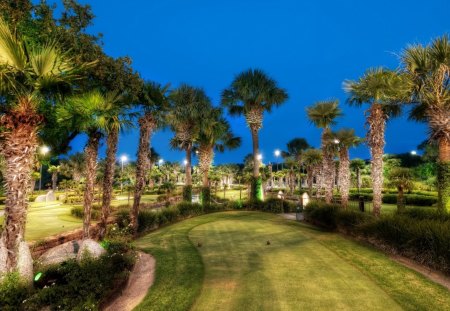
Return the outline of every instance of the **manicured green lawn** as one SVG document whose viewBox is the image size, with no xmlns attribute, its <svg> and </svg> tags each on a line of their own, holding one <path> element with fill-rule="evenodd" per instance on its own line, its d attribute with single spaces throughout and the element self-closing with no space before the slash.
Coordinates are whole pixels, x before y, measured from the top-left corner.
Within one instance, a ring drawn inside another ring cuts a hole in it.
<svg viewBox="0 0 450 311">
<path fill-rule="evenodd" d="M 136 310 L 402 310 L 444 310 L 450 308 L 450 294 L 448 290 L 430 281 L 413 271 L 398 264 L 379 252 L 346 239 L 337 234 L 323 232 L 303 224 L 283 219 L 275 215 L 253 212 L 226 212 L 206 215 L 190 219 L 154 232 L 138 240 L 135 245 L 156 257 L 157 266 L 155 283 L 142 303 Z"/>
</svg>

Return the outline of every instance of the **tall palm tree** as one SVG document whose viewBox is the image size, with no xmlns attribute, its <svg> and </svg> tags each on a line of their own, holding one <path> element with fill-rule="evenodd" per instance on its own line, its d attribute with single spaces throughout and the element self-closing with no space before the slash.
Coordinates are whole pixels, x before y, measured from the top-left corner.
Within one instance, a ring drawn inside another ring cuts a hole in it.
<svg viewBox="0 0 450 311">
<path fill-rule="evenodd" d="M 348 102 L 352 105 L 361 106 L 364 102 L 370 105 L 367 118 L 368 132 L 366 140 L 370 148 L 372 165 L 373 197 L 373 211 L 374 215 L 379 216 L 381 211 L 382 201 L 383 173 L 383 157 L 385 141 L 385 132 L 386 122 L 390 117 L 394 117 L 400 114 L 401 110 L 399 103 L 399 98 L 406 98 L 409 91 L 405 83 L 405 77 L 393 71 L 381 68 L 368 70 L 358 81 L 345 81 L 344 88 L 349 95 Z"/>
<path fill-rule="evenodd" d="M 223 152 L 226 150 L 234 149 L 239 147 L 241 143 L 241 137 L 235 137 L 231 131 L 230 125 L 223 115 L 222 109 L 209 106 L 211 107 L 204 112 L 200 130 L 197 141 L 199 164 L 200 173 L 202 174 L 202 204 L 209 204 L 210 200 L 210 189 L 209 174 L 211 165 L 214 155 L 214 149 L 218 152 Z"/>
<path fill-rule="evenodd" d="M 29 250 L 24 238 L 27 211 L 32 171 L 38 143 L 38 130 L 44 126 L 46 119 L 41 113 L 44 107 L 52 106 L 55 101 L 47 100 L 61 95 L 60 90 L 66 90 L 70 88 L 70 82 L 76 78 L 75 69 L 71 60 L 66 54 L 60 51 L 55 42 L 50 42 L 41 46 L 30 47 L 19 33 L 14 34 L 4 20 L 0 17 L 0 95 L 1 101 L 0 126 L 2 130 L 0 134 L 0 146 L 6 161 L 6 170 L 5 181 L 6 189 L 5 214 L 5 223 L 0 242 L 0 273 L 12 271 L 18 269 L 23 276 L 29 280 L 30 276 L 25 274 L 25 270 L 32 271 L 18 266 L 19 248 L 23 251 L 23 256 L 29 256 Z"/>
<path fill-rule="evenodd" d="M 67 176 L 72 178 L 72 180 L 78 183 L 82 180 L 81 179 L 85 176 L 85 154 L 81 152 L 78 152 L 71 155 L 66 159 L 61 160 L 61 173 Z"/>
<path fill-rule="evenodd" d="M 259 139 L 258 134 L 262 126 L 264 112 L 271 112 L 273 108 L 281 105 L 288 99 L 288 95 L 286 91 L 278 86 L 275 80 L 271 78 L 262 71 L 258 69 L 250 69 L 237 75 L 229 87 L 222 92 L 222 102 L 223 106 L 227 107 L 231 115 L 244 115 L 251 132 L 253 144 L 253 177 L 251 199 L 263 200 L 262 182 L 259 170 Z"/>
<path fill-rule="evenodd" d="M 361 139 L 355 135 L 354 129 L 341 129 L 334 134 L 335 138 L 336 137 L 339 150 L 339 186 L 342 202 L 342 204 L 346 209 L 348 205 L 350 182 L 350 165 L 349 148 L 357 146 L 361 143 Z"/>
<path fill-rule="evenodd" d="M 430 137 L 432 141 L 437 142 L 439 147 L 438 184 L 438 207 L 442 210 L 450 211 L 450 79 L 450 40 L 448 35 L 434 39 L 428 46 L 414 45 L 407 48 L 404 52 L 401 59 L 403 64 L 404 70 L 412 83 L 414 109 L 411 112 L 411 118 L 420 121 L 424 121 L 428 123 L 430 130 Z"/>
<path fill-rule="evenodd" d="M 302 183 L 302 169 L 303 163 L 302 158 L 303 152 L 309 148 L 311 148 L 305 138 L 295 138 L 293 139 L 287 143 L 287 151 L 283 151 L 283 157 L 292 157 L 293 159 L 296 163 L 296 165 L 299 169 L 299 187 L 301 191 Z"/>
<path fill-rule="evenodd" d="M 72 97 L 66 100 L 62 106 L 58 107 L 57 112 L 59 122 L 63 123 L 79 132 L 86 133 L 88 137 L 85 149 L 86 173 L 86 179 L 84 195 L 83 218 L 83 239 L 90 238 L 90 229 L 92 205 L 94 198 L 94 189 L 96 178 L 98 150 L 101 139 L 108 130 L 110 117 L 116 113 L 115 100 L 116 94 L 111 93 L 105 94 L 97 90 L 94 90 L 81 95 Z"/>
<path fill-rule="evenodd" d="M 150 137 L 155 129 L 163 125 L 166 112 L 169 106 L 167 95 L 169 87 L 169 85 L 163 86 L 154 82 L 147 82 L 143 87 L 140 96 L 139 105 L 141 106 L 143 113 L 139 120 L 140 133 L 136 167 L 136 178 L 134 190 L 134 197 L 133 206 L 130 213 L 130 225 L 136 235 L 138 227 L 138 218 L 140 202 L 143 191 L 145 187 L 145 175 L 149 168 L 149 155 L 151 151 L 150 146 Z"/>
<path fill-rule="evenodd" d="M 356 181 L 358 192 L 359 193 L 361 186 L 362 181 L 361 180 L 361 170 L 363 170 L 365 168 L 366 164 L 364 160 L 358 158 L 354 158 L 356 159 L 351 160 L 350 164 L 350 168 L 355 172 L 356 176 Z"/>
<path fill-rule="evenodd" d="M 172 91 L 169 97 L 171 104 L 171 109 L 167 116 L 168 123 L 175 134 L 174 139 L 170 142 L 173 148 L 184 150 L 186 154 L 185 163 L 185 172 L 186 176 L 185 185 L 183 191 L 183 200 L 190 202 L 192 199 L 192 151 L 193 145 L 198 137 L 202 120 L 204 110 L 210 105 L 210 100 L 202 89 L 193 87 L 185 84 L 183 84 L 176 89 Z"/>
<path fill-rule="evenodd" d="M 342 116 L 342 112 L 339 106 L 338 100 L 333 100 L 331 101 L 320 101 L 307 108 L 307 114 L 310 121 L 317 127 L 323 129 L 321 139 L 321 146 L 323 158 L 323 166 L 322 173 L 326 176 L 330 177 L 335 175 L 334 153 L 333 149 L 334 143 L 328 138 L 331 134 L 331 126 L 336 124 L 336 118 Z M 331 203 L 333 196 L 334 178 L 324 178 L 325 190 L 325 199 L 327 203 Z"/>
<path fill-rule="evenodd" d="M 124 101 L 124 97 L 115 92 L 110 93 L 110 100 L 112 105 L 111 110 L 107 115 L 105 120 L 106 124 L 106 157 L 103 177 L 102 214 L 99 226 L 99 238 L 102 239 L 106 233 L 107 220 L 110 214 L 110 204 L 111 204 L 115 170 L 116 168 L 116 157 L 119 135 L 120 131 L 133 126 L 133 124 L 131 120 L 133 116 L 129 111 L 130 106 Z"/>
<path fill-rule="evenodd" d="M 322 151 L 318 149 L 308 149 L 304 151 L 303 156 L 303 162 L 306 168 L 307 176 L 308 192 L 310 196 L 312 195 L 313 183 L 314 176 L 320 171 L 320 167 L 322 163 L 323 160 L 322 155 Z"/>
</svg>

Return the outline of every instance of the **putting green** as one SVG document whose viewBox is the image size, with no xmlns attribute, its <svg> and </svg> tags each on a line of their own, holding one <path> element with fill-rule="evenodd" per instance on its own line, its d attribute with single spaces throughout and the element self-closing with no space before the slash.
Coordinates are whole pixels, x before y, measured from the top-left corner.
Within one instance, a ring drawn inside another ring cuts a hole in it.
<svg viewBox="0 0 450 311">
<path fill-rule="evenodd" d="M 156 281 L 138 310 L 403 310 L 444 310 L 450 306 L 450 295 L 447 290 L 405 267 L 398 264 L 379 252 L 347 240 L 336 234 L 323 232 L 305 225 L 283 219 L 279 216 L 253 212 L 227 212 L 207 215 L 187 220 L 148 235 L 136 242 L 137 246 L 155 255 L 157 263 Z"/>
</svg>

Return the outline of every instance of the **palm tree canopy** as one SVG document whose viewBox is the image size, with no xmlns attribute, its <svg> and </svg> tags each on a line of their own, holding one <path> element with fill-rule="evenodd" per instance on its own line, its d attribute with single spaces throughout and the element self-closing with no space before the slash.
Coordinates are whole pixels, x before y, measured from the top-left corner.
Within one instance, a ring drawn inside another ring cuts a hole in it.
<svg viewBox="0 0 450 311">
<path fill-rule="evenodd" d="M 401 108 L 400 104 L 410 101 L 411 91 L 411 83 L 407 76 L 391 70 L 382 68 L 373 68 L 375 69 L 370 69 L 360 78 L 356 81 L 350 81 L 348 80 L 344 82 L 344 90 L 349 94 L 348 103 L 352 105 L 360 106 L 365 103 L 371 104 L 375 103 L 383 105 L 383 109 L 386 115 L 391 116 L 398 116 L 401 112 Z"/>
<path fill-rule="evenodd" d="M 139 104 L 142 108 L 144 113 L 151 113 L 158 125 L 159 126 L 164 125 L 164 117 L 169 108 L 169 102 L 168 95 L 170 84 L 162 85 L 156 82 L 149 81 L 145 82 L 139 95 Z"/>
<path fill-rule="evenodd" d="M 350 165 L 351 169 L 356 170 L 361 170 L 365 168 L 366 166 L 366 162 L 363 160 L 358 158 L 354 158 L 356 159 L 351 160 Z"/>
<path fill-rule="evenodd" d="M 2 104 L 13 105 L 17 105 L 18 101 L 12 100 L 18 96 L 24 96 L 39 97 L 46 94 L 49 91 L 69 87 L 69 83 L 80 77 L 76 74 L 81 70 L 92 65 L 92 63 L 83 65 L 75 68 L 70 57 L 59 49 L 55 41 L 52 41 L 39 47 L 31 47 L 18 36 L 14 35 L 4 20 L 0 17 L 0 95 L 7 100 Z M 43 102 L 39 100 L 34 100 L 33 104 L 37 105 Z"/>
<path fill-rule="evenodd" d="M 310 147 L 306 139 L 302 138 L 295 138 L 293 139 L 287 143 L 287 151 L 282 151 L 282 155 L 284 158 L 291 157 L 295 158 L 297 162 L 298 161 L 299 161 L 304 151 Z"/>
<path fill-rule="evenodd" d="M 119 110 L 117 103 L 120 98 L 115 92 L 104 94 L 97 90 L 95 90 L 78 96 L 74 96 L 69 98 L 61 105 L 56 110 L 58 121 L 65 124 L 70 127 L 75 129 L 79 132 L 89 133 L 99 131 L 105 133 L 120 125 L 118 112 Z"/>
<path fill-rule="evenodd" d="M 271 78 L 264 72 L 258 69 L 250 69 L 237 75 L 231 84 L 231 86 L 222 92 L 222 105 L 229 109 L 230 114 L 235 115 L 247 114 L 250 111 L 257 110 L 270 112 L 272 108 L 281 105 L 288 99 L 288 95 L 286 91 L 278 86 L 275 80 Z"/>
<path fill-rule="evenodd" d="M 412 88 L 413 94 L 411 102 L 415 104 L 410 113 L 410 118 L 417 121 L 427 121 L 434 115 L 439 115 L 438 119 L 435 117 L 430 125 L 432 130 L 431 137 L 433 138 L 446 137 L 450 142 L 450 55 L 450 40 L 448 35 L 434 39 L 429 46 L 423 46 L 419 44 L 410 46 L 404 51 L 401 58 L 404 72 L 406 73 L 412 82 Z"/>
<path fill-rule="evenodd" d="M 234 149 L 239 147 L 241 143 L 241 138 L 234 136 L 231 131 L 231 127 L 229 123 L 223 116 L 223 112 L 221 108 L 211 107 L 203 112 L 202 121 L 200 124 L 200 129 L 197 141 L 200 146 L 205 146 L 214 147 L 216 151 L 223 152 L 227 149 Z"/>
<path fill-rule="evenodd" d="M 342 111 L 339 107 L 339 100 L 332 100 L 330 101 L 320 101 L 309 107 L 307 107 L 307 115 L 310 121 L 316 126 L 320 128 L 328 128 L 332 125 L 335 125 L 336 123 L 335 119 L 343 115 Z"/>
<path fill-rule="evenodd" d="M 169 96 L 170 106 L 170 110 L 166 117 L 166 121 L 175 133 L 175 137 L 171 143 L 173 147 L 184 149 L 183 146 L 187 144 L 192 144 L 197 138 L 202 120 L 203 115 L 206 109 L 211 106 L 211 101 L 204 91 L 202 89 L 193 87 L 182 83 L 180 87 L 172 91 Z"/>
<path fill-rule="evenodd" d="M 308 166 L 312 166 L 321 165 L 322 161 L 322 151 L 319 149 L 310 148 L 310 149 L 305 150 L 303 154 L 303 162 Z"/>
<path fill-rule="evenodd" d="M 392 169 L 390 173 L 389 174 L 388 183 L 388 187 L 398 188 L 399 187 L 403 188 L 405 190 L 411 190 L 414 188 L 413 175 L 411 169 L 401 167 L 397 167 L 397 168 Z"/>
<path fill-rule="evenodd" d="M 355 133 L 354 129 L 343 128 L 333 134 L 336 140 L 335 142 L 340 148 L 344 148 L 347 149 L 353 147 L 355 147 L 362 143 L 363 139 L 355 135 Z"/>
</svg>

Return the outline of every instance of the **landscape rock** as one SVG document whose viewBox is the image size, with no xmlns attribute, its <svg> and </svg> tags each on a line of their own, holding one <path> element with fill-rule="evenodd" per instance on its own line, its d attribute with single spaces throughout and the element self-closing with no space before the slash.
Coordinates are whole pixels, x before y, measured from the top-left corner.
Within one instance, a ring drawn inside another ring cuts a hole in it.
<svg viewBox="0 0 450 311">
<path fill-rule="evenodd" d="M 31 284 L 33 280 L 33 261 L 31 253 L 28 245 L 25 241 L 21 241 L 19 245 L 18 259 L 17 264 L 17 269 L 19 273 L 19 274 L 24 281 Z"/>
<path fill-rule="evenodd" d="M 51 202 L 56 201 L 56 199 L 55 194 L 53 190 L 50 190 L 46 195 L 46 202 Z"/>
<path fill-rule="evenodd" d="M 36 197 L 35 202 L 37 203 L 41 203 L 46 202 L 47 196 L 45 195 L 40 195 Z"/>
<path fill-rule="evenodd" d="M 93 258 L 97 258 L 106 253 L 106 250 L 97 242 L 91 239 L 86 239 L 81 242 L 80 248 L 77 255 L 77 260 L 80 261 L 87 257 Z"/>
<path fill-rule="evenodd" d="M 76 259 L 78 252 L 80 248 L 80 242 L 75 240 L 74 241 L 70 241 L 52 248 L 47 251 L 40 256 L 38 260 L 41 265 L 45 266 L 54 264 L 58 264 L 71 259 Z"/>
</svg>

